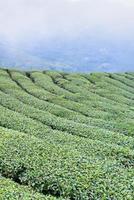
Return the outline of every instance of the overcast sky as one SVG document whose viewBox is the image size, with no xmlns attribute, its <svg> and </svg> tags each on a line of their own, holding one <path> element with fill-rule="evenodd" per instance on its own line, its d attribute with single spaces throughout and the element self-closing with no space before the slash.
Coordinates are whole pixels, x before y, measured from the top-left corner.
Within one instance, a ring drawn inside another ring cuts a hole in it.
<svg viewBox="0 0 134 200">
<path fill-rule="evenodd" d="M 12 41 L 18 41 L 29 37 L 44 38 L 48 39 L 53 37 L 74 38 L 82 36 L 89 35 L 96 37 L 105 37 L 113 39 L 121 39 L 130 40 L 134 38 L 134 0 L 0 0 L 0 35 Z"/>
<path fill-rule="evenodd" d="M 134 68 L 134 9 L 134 0 L 0 0 L 0 65 L 17 65 L 21 66 L 26 65 L 30 59 L 30 65 L 44 66 L 44 63 L 48 62 L 57 63 L 61 63 L 61 66 L 65 64 L 68 66 L 72 65 L 73 66 L 88 66 L 88 70 L 93 69 L 99 70 L 103 68 L 107 70 L 133 70 Z"/>
</svg>

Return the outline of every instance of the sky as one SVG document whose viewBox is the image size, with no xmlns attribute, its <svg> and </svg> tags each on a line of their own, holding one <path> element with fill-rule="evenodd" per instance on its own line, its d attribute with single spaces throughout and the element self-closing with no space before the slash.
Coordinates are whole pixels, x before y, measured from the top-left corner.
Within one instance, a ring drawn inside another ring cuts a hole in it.
<svg viewBox="0 0 134 200">
<path fill-rule="evenodd" d="M 96 41 L 95 49 L 97 45 L 102 54 L 107 54 L 108 49 L 113 48 L 112 44 L 117 44 L 122 47 L 117 51 L 124 51 L 124 48 L 128 48 L 128 53 L 131 48 L 131 52 L 133 51 L 134 31 L 134 0 L 11 0 L 0 0 L 0 42 L 6 41 L 13 46 L 18 48 L 20 45 L 25 48 L 28 40 L 29 46 L 33 43 L 42 43 L 42 41 L 47 44 L 51 43 L 51 41 L 56 41 L 59 46 L 68 40 L 71 46 L 71 42 L 75 45 L 81 41 L 81 43 L 85 44 L 85 40 L 87 41 L 86 48 L 91 41 Z M 80 48 L 84 48 L 84 45 Z M 131 64 L 134 64 L 133 60 Z M 103 44 L 101 48 L 101 44 Z"/>
</svg>

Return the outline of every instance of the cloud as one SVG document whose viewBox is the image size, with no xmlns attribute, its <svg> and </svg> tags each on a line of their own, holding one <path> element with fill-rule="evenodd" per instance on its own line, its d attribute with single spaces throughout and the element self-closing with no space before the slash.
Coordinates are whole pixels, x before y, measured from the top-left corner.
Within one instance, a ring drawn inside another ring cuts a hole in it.
<svg viewBox="0 0 134 200">
<path fill-rule="evenodd" d="M 131 6 L 129 7 L 134 6 L 134 1 L 132 0 L 126 0 L 128 1 L 124 0 L 120 0 L 120 3 L 124 4 L 126 6 Z"/>
<path fill-rule="evenodd" d="M 97 37 L 108 37 L 126 38 L 133 37 L 134 29 L 133 23 L 134 19 L 134 14 L 133 10 L 132 5 L 134 5 L 133 1 L 129 0 L 93 0 L 95 1 L 87 0 L 24 0 L 4 0 L 0 0 L 0 34 L 7 38 L 11 40 L 20 40 L 27 37 L 49 38 L 53 37 L 74 38 L 84 35 L 89 35 Z"/>
</svg>

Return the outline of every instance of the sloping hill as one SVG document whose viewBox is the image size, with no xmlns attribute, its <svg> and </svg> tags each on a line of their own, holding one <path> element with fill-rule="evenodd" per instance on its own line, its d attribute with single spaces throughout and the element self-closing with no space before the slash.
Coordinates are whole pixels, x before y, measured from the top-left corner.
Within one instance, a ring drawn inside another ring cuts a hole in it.
<svg viewBox="0 0 134 200">
<path fill-rule="evenodd" d="M 0 199 L 22 199 L 26 200 L 37 199 L 59 199 L 96 200 L 100 199 L 107 200 L 129 200 L 134 199 L 134 73 L 115 74 L 109 73 L 74 74 L 52 71 L 38 71 L 26 72 L 4 69 L 0 69 L 0 169 Z"/>
</svg>

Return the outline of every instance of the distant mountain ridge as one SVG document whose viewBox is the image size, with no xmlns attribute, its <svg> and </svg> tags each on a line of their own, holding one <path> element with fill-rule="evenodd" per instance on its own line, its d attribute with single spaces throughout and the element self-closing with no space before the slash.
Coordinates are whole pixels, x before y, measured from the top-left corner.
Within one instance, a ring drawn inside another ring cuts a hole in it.
<svg viewBox="0 0 134 200">
<path fill-rule="evenodd" d="M 134 71 L 133 50 L 131 46 L 128 51 L 126 46 L 126 52 L 120 47 L 116 47 L 108 45 L 97 44 L 97 42 L 90 43 L 90 41 L 69 41 L 67 44 L 67 41 L 59 42 L 53 41 L 47 43 L 40 41 L 34 43 L 32 41 L 27 44 L 16 44 L 18 45 L 11 44 L 7 41 L 2 41 L 0 44 L 0 64 L 2 67 L 6 66 L 26 70 L 30 70 L 35 69 L 42 70 L 46 69 L 57 70 L 77 72 L 108 71 L 107 72 Z"/>
</svg>

